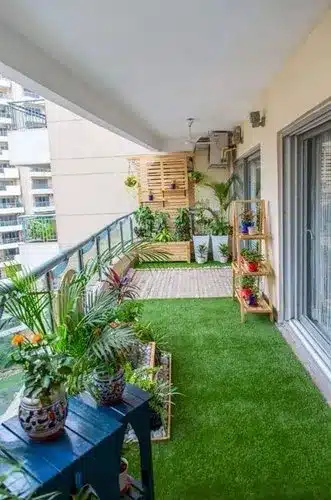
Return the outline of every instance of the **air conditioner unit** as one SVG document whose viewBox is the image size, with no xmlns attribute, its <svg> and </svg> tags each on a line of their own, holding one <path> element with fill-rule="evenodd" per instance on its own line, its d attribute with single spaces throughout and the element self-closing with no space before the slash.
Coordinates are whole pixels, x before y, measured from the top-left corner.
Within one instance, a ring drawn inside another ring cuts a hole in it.
<svg viewBox="0 0 331 500">
<path fill-rule="evenodd" d="M 196 143 L 196 149 L 208 149 L 208 168 L 227 168 L 229 160 L 228 161 L 228 156 L 226 153 L 229 147 L 229 140 L 230 140 L 228 131 L 210 131 L 208 136 L 204 136 L 199 138 Z"/>
</svg>

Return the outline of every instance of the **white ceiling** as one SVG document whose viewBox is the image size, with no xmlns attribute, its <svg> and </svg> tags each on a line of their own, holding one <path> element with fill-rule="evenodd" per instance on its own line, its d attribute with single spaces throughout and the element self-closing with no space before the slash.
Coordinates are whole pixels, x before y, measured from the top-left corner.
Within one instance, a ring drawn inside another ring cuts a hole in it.
<svg viewBox="0 0 331 500">
<path fill-rule="evenodd" d="M 258 93 L 267 85 L 273 74 L 280 69 L 286 58 L 309 32 L 311 28 L 329 5 L 328 0 L 118 0 L 9 0 L 1 3 L 1 20 L 14 31 L 25 36 L 27 41 L 42 49 L 46 57 L 50 56 L 105 99 L 105 105 L 123 110 L 127 118 L 162 138 L 177 138 L 187 135 L 185 119 L 189 116 L 197 117 L 192 133 L 202 134 L 211 129 L 228 129 L 247 115 Z"/>
</svg>

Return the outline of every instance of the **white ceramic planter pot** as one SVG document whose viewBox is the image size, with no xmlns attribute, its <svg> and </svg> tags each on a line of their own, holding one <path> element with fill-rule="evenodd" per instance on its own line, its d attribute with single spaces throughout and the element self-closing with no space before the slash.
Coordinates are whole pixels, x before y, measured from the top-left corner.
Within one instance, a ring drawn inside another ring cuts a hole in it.
<svg viewBox="0 0 331 500">
<path fill-rule="evenodd" d="M 211 236 L 212 242 L 212 248 L 213 256 L 213 260 L 216 261 L 222 262 L 221 259 L 221 254 L 219 248 L 220 245 L 223 244 L 228 244 L 228 235 L 224 235 L 226 236 Z"/>
<path fill-rule="evenodd" d="M 224 264 L 228 262 L 228 257 L 226 256 L 221 255 L 220 258 L 220 262 Z"/>
<path fill-rule="evenodd" d="M 250 235 L 254 235 L 257 233 L 257 229 L 256 226 L 249 226 L 248 229 L 248 234 Z"/>
<path fill-rule="evenodd" d="M 195 259 L 198 263 L 197 257 L 198 259 L 199 255 L 198 249 L 199 245 L 206 245 L 208 249 L 208 253 L 209 251 L 210 241 L 210 236 L 208 235 L 200 235 L 202 236 L 193 235 L 193 239 L 194 253 Z M 208 254 L 206 256 L 206 260 L 208 260 Z"/>
<path fill-rule="evenodd" d="M 122 472 L 120 472 L 119 477 L 119 482 L 120 492 L 121 494 L 126 493 L 130 485 L 130 483 L 128 473 L 128 462 L 125 458 L 121 457 L 121 468 Z"/>
</svg>

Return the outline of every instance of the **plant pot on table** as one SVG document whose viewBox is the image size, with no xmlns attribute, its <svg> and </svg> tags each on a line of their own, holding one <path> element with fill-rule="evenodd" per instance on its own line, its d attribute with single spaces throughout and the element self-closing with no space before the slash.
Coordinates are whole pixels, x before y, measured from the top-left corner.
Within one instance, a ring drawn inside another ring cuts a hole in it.
<svg viewBox="0 0 331 500">
<path fill-rule="evenodd" d="M 246 261 L 246 266 L 248 271 L 251 272 L 258 272 L 259 268 L 259 262 L 252 262 Z"/>
<path fill-rule="evenodd" d="M 116 372 L 113 374 L 106 373 L 105 371 L 101 371 L 95 370 L 92 375 L 89 386 L 90 391 L 93 396 L 96 400 L 98 404 L 105 406 L 110 406 L 115 404 L 121 400 L 126 385 L 124 375 L 124 371 L 122 368 L 118 368 Z"/>
<path fill-rule="evenodd" d="M 29 437 L 34 440 L 48 440 L 55 439 L 63 431 L 68 412 L 68 406 L 67 395 L 63 388 L 59 388 L 57 391 L 53 391 L 47 401 L 42 401 L 38 399 L 23 397 L 20 402 L 19 406 L 18 417 L 21 425 L 23 429 Z"/>
</svg>

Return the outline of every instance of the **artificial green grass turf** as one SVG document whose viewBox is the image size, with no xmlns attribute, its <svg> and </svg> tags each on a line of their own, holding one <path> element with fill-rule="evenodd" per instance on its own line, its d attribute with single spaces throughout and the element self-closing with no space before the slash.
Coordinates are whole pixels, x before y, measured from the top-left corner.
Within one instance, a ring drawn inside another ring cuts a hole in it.
<svg viewBox="0 0 331 500">
<path fill-rule="evenodd" d="M 157 268 L 155 269 L 162 268 L 192 268 L 225 267 L 229 267 L 231 264 L 228 263 L 224 264 L 217 261 L 208 261 L 203 264 L 198 264 L 197 262 L 193 261 L 189 263 L 187 262 L 172 262 L 150 262 L 136 263 L 134 267 L 137 269 L 151 269 Z"/>
<path fill-rule="evenodd" d="M 246 324 L 240 324 L 239 306 L 230 299 L 169 299 L 145 301 L 144 320 L 155 322 L 167 335 L 173 358 L 173 381 L 183 395 L 175 398 L 171 440 L 153 445 L 156 500 L 263 499 L 295 499 L 299 500 L 330 499 L 331 489 L 330 458 L 330 412 L 322 397 L 288 346 L 266 317 L 250 315 Z M 137 472 L 136 450 L 129 453 L 130 471 Z"/>
</svg>

